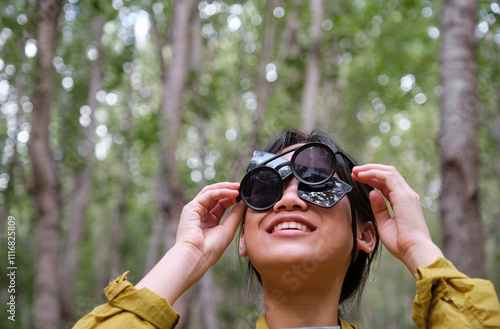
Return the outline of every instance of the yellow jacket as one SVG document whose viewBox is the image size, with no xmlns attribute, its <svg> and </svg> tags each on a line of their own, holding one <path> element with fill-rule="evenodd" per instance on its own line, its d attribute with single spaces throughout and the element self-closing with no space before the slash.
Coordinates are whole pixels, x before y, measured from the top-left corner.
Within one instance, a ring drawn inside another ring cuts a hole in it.
<svg viewBox="0 0 500 329">
<path fill-rule="evenodd" d="M 490 281 L 479 279 L 471 279 L 456 269 L 453 264 L 444 258 L 440 258 L 435 263 L 418 268 L 416 287 L 418 291 L 414 301 L 413 320 L 418 328 L 446 329 L 457 328 L 463 329 L 494 328 L 500 328 L 500 305 L 493 286 Z M 146 289 L 137 290 L 126 278 L 127 272 L 115 280 L 104 290 L 108 303 L 98 306 L 91 312 L 77 322 L 73 329 L 119 329 L 123 328 L 136 329 L 168 329 L 175 328 L 180 321 L 180 317 L 167 302 L 165 299 Z M 269 329 L 264 315 L 256 322 L 256 329 Z M 340 319 L 341 329 L 357 329 L 357 327 Z"/>
</svg>

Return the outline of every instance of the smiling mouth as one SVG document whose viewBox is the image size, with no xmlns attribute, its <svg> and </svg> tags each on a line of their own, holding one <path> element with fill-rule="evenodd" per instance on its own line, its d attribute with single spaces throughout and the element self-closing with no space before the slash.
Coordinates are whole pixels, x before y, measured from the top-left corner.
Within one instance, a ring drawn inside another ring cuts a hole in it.
<svg viewBox="0 0 500 329">
<path fill-rule="evenodd" d="M 273 227 L 272 232 L 272 233 L 283 230 L 299 230 L 305 232 L 311 232 L 312 230 L 310 227 L 301 223 L 300 223 L 292 221 L 288 222 L 283 222 Z"/>
</svg>

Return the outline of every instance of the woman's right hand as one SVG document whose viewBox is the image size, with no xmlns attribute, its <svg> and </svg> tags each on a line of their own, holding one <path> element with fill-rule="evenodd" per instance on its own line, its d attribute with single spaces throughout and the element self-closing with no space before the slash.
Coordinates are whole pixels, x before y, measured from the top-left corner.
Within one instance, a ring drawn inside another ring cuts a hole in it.
<svg viewBox="0 0 500 329">
<path fill-rule="evenodd" d="M 182 211 L 178 228 L 175 247 L 179 250 L 185 249 L 188 253 L 192 253 L 193 259 L 199 259 L 203 273 L 219 259 L 234 237 L 237 228 L 244 214 L 245 207 L 243 203 L 236 204 L 222 225 L 220 221 L 228 208 L 235 204 L 238 193 L 239 183 L 223 182 L 207 186 L 201 190 L 198 194 L 192 201 L 185 205 Z"/>
<path fill-rule="evenodd" d="M 202 277 L 205 273 L 221 256 L 232 240 L 239 224 L 243 217 L 246 206 L 241 202 L 237 203 L 233 208 L 224 223 L 220 224 L 221 219 L 228 208 L 235 204 L 238 193 L 239 183 L 224 182 L 207 186 L 201 190 L 193 200 L 184 206 L 180 218 L 175 244 L 149 273 L 136 285 L 137 290 L 144 287 L 163 297 L 172 305 L 182 294 Z"/>
</svg>

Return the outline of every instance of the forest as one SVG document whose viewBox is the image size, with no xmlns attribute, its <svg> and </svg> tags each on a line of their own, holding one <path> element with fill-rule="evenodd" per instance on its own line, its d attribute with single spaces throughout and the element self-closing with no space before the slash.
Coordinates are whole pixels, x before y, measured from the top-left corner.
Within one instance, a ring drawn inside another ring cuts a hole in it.
<svg viewBox="0 0 500 329">
<path fill-rule="evenodd" d="M 109 282 L 126 271 L 131 282 L 138 282 L 173 244 L 181 208 L 209 183 L 241 180 L 250 155 L 277 132 L 286 128 L 324 130 L 332 135 L 362 163 L 379 163 L 395 166 L 419 195 L 433 239 L 458 269 L 470 276 L 488 278 L 500 292 L 500 5 L 497 0 L 340 0 L 336 1 L 314 0 L 203 0 L 1 0 L 0 9 L 0 276 L 1 328 L 70 328 L 78 319 L 106 300 L 102 292 Z M 175 305 L 183 320 L 178 328 L 251 328 L 262 311 L 262 297 L 246 284 L 245 269 L 233 242 L 218 263 Z M 361 328 L 415 328 L 411 318 L 416 279 L 384 249 L 374 268 L 362 303 L 344 310 Z"/>
</svg>

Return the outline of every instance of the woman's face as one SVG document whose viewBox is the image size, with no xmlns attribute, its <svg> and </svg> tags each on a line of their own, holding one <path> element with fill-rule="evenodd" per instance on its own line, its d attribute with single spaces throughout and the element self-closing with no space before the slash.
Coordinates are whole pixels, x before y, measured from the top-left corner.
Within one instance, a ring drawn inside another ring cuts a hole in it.
<svg viewBox="0 0 500 329">
<path fill-rule="evenodd" d="M 303 267 L 302 271 L 316 271 L 320 269 L 328 270 L 332 276 L 335 272 L 345 274 L 350 263 L 352 247 L 352 236 L 350 204 L 348 198 L 344 196 L 333 208 L 324 208 L 304 201 L 297 194 L 298 181 L 295 177 L 285 183 L 282 198 L 270 209 L 266 211 L 256 211 L 249 208 L 246 213 L 246 219 L 240 242 L 242 256 L 248 255 L 252 263 L 264 280 L 267 273 L 271 274 L 277 270 L 284 271 L 298 269 L 293 266 Z M 289 153 L 283 156 L 290 159 L 293 153 Z M 284 151 L 298 145 L 294 145 L 282 150 Z"/>
</svg>

